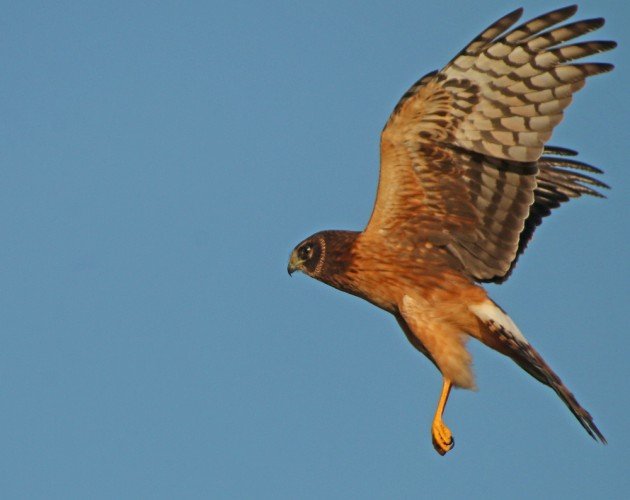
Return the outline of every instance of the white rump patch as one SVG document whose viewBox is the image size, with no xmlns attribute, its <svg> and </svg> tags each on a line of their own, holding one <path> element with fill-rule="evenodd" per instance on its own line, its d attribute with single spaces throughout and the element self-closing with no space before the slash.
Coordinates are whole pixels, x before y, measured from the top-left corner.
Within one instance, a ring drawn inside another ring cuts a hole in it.
<svg viewBox="0 0 630 500">
<path fill-rule="evenodd" d="M 503 329 L 516 340 L 526 345 L 529 344 L 526 339 L 509 316 L 498 306 L 492 301 L 489 299 L 481 303 L 469 306 L 469 308 L 481 321 L 493 323 Z"/>
</svg>

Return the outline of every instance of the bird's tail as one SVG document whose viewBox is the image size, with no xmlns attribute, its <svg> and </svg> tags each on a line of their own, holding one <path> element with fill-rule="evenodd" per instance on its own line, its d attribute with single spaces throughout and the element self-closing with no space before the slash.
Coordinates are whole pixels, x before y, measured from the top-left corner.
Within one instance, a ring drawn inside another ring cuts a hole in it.
<svg viewBox="0 0 630 500">
<path fill-rule="evenodd" d="M 573 414 L 581 425 L 592 438 L 605 444 L 607 441 L 602 433 L 595 424 L 589 412 L 579 404 L 575 397 L 537 351 L 532 347 L 505 312 L 488 298 L 485 302 L 470 307 L 471 311 L 477 316 L 480 324 L 480 333 L 478 339 L 490 347 L 508 356 L 527 372 L 542 383 L 552 388 Z"/>
</svg>

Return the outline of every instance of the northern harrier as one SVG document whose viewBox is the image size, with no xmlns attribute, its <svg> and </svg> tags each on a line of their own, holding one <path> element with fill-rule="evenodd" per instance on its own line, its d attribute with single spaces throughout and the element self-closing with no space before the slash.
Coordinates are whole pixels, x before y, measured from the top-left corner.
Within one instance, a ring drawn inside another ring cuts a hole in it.
<svg viewBox="0 0 630 500">
<path fill-rule="evenodd" d="M 605 184 L 584 173 L 602 172 L 575 159 L 575 151 L 545 145 L 575 93 L 583 87 L 587 77 L 612 70 L 612 64 L 572 61 L 616 47 L 613 41 L 566 42 L 602 27 L 604 19 L 590 19 L 557 26 L 578 11 L 574 5 L 542 15 L 508 31 L 523 13 L 521 8 L 503 17 L 480 34 L 443 68 L 425 75 L 401 97 L 382 132 L 380 177 L 375 207 L 364 231 L 322 231 L 304 240 L 291 252 L 288 273 L 298 270 L 329 285 L 362 298 L 394 315 L 412 345 L 433 362 L 443 375 L 443 387 L 432 426 L 433 445 L 442 456 L 454 446 L 451 433 L 441 419 L 452 386 L 470 389 L 476 386 L 466 342 L 470 336 L 514 360 L 522 369 L 554 390 L 593 439 L 607 442 L 591 417 L 504 312 L 477 283 L 506 281 L 543 217 L 560 204 L 584 194 L 602 196 L 593 188 L 606 188 Z"/>
</svg>

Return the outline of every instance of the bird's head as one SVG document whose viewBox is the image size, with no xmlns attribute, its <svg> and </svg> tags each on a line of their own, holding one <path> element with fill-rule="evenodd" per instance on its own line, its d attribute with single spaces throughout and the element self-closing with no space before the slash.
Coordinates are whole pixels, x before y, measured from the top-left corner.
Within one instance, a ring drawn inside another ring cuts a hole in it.
<svg viewBox="0 0 630 500">
<path fill-rule="evenodd" d="M 345 286 L 345 275 L 353 257 L 353 246 L 360 233 L 352 231 L 332 231 L 328 230 L 319 232 L 305 239 L 295 247 L 291 254 L 287 269 L 290 275 L 297 270 L 311 277 L 338 288 Z"/>
<path fill-rule="evenodd" d="M 327 246 L 325 234 L 321 233 L 317 233 L 304 240 L 295 247 L 291 254 L 287 268 L 289 275 L 296 271 L 300 271 L 310 276 L 315 277 L 320 273 L 323 268 L 326 257 L 326 250 Z"/>
</svg>

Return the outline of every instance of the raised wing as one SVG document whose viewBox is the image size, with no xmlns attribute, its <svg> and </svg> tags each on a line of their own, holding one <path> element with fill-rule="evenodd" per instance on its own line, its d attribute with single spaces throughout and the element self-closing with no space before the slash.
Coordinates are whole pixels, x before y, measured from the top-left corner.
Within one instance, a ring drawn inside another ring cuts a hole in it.
<svg viewBox="0 0 630 500">
<path fill-rule="evenodd" d="M 426 242 L 447 247 L 462 263 L 469 274 L 478 281 L 503 281 L 547 210 L 558 202 L 558 192 L 568 197 L 567 190 L 574 196 L 593 191 L 583 189 L 584 178 L 558 167 L 580 168 L 578 162 L 541 159 L 545 144 L 576 92 L 583 87 L 586 77 L 612 70 L 611 64 L 569 62 L 616 47 L 614 42 L 594 41 L 570 44 L 564 43 L 601 27 L 604 19 L 591 19 L 553 27 L 575 14 L 577 7 L 571 6 L 545 14 L 506 32 L 522 16 L 521 8 L 502 18 L 479 35 L 441 71 L 428 74 L 411 87 L 396 106 L 383 131 L 381 139 L 381 170 L 376 203 L 365 233 L 377 232 L 397 244 L 412 245 Z"/>
</svg>

